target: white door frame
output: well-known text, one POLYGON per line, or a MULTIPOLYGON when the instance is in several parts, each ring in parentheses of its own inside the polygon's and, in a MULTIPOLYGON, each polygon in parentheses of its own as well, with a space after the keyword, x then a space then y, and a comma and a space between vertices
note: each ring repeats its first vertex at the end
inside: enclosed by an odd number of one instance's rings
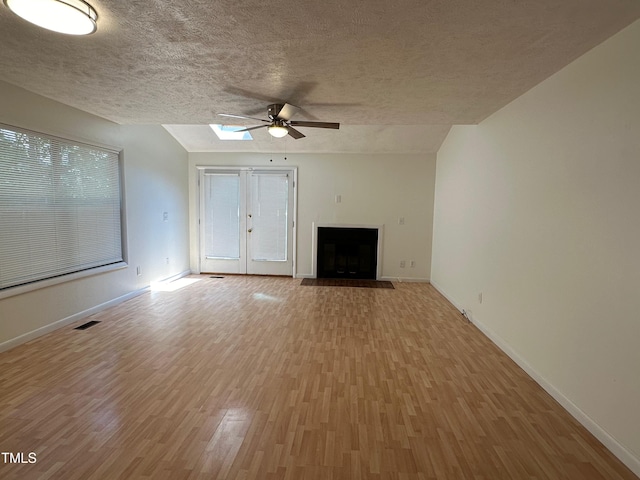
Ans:
POLYGON ((292 222, 292 277, 296 279, 297 273, 297 190, 298 182, 297 177, 298 171, 297 167, 283 166, 239 166, 227 165, 223 166, 213 165, 196 165, 197 189, 196 214, 197 219, 197 231, 196 240, 198 256, 198 273, 202 272, 201 259, 201 237, 200 233, 201 211, 202 207, 201 202, 200 170, 208 170, 225 172, 234 171, 243 171, 248 172, 255 171, 284 171, 288 172, 293 180, 293 211, 291 220, 292 222))

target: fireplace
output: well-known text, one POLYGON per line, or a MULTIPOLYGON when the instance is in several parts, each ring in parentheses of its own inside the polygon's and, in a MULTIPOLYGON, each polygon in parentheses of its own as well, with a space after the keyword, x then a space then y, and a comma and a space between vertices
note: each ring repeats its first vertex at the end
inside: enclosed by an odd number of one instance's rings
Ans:
POLYGON ((331 278, 376 279, 378 268, 378 253, 379 227, 325 226, 317 226, 316 253, 316 278, 331 278))

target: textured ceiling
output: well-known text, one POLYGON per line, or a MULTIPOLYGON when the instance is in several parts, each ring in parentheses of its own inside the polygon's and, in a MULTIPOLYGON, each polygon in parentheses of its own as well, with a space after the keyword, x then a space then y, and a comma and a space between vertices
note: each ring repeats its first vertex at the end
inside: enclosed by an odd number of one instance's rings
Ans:
MULTIPOLYGON (((477 123, 616 32, 640 17, 640 0, 487 0, 480 2, 453 0, 282 1, 236 0, 147 1, 89 0, 99 14, 97 33, 87 37, 67 36, 32 27, 0 4, 0 79, 88 112, 124 124, 164 124, 188 150, 247 150, 246 142, 221 142, 200 126, 221 121, 216 113, 234 113, 265 117, 267 104, 278 99, 304 107, 295 119, 313 119, 343 123, 341 130, 301 129, 309 138, 288 142, 292 149, 355 151, 376 148, 383 152, 398 146, 398 126, 407 126, 404 151, 436 151, 451 124, 477 123)), ((250 149, 267 148, 271 141, 263 128, 253 136, 261 141, 250 149)))

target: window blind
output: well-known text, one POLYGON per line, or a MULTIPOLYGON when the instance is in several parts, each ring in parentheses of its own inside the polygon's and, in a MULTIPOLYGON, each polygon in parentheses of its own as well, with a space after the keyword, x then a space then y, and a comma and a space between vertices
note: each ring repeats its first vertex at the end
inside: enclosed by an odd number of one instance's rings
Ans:
POLYGON ((251 205, 252 219, 251 252, 252 260, 261 261, 287 261, 288 197, 288 175, 275 173, 262 173, 254 172, 251 176, 251 205))
POLYGON ((118 152, 9 126, 0 125, 0 290, 123 261, 121 217, 121 183, 118 152))
POLYGON ((239 210, 240 178, 238 174, 222 174, 206 173, 204 179, 205 210, 204 214, 205 230, 205 254, 207 258, 236 259, 240 258, 240 214, 239 210))

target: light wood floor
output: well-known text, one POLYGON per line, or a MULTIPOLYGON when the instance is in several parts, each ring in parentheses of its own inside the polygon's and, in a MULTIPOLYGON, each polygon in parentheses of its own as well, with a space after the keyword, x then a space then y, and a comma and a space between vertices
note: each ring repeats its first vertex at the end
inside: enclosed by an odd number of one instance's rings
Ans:
POLYGON ((396 284, 396 290, 301 286, 291 278, 192 276, 195 282, 178 290, 148 293, 89 318, 102 323, 81 332, 67 327, 0 355, 0 452, 36 452, 36 464, 0 464, 0 479, 56 478, 61 479, 383 479, 598 479, 615 480, 636 478, 565 411, 428 284, 396 284))

